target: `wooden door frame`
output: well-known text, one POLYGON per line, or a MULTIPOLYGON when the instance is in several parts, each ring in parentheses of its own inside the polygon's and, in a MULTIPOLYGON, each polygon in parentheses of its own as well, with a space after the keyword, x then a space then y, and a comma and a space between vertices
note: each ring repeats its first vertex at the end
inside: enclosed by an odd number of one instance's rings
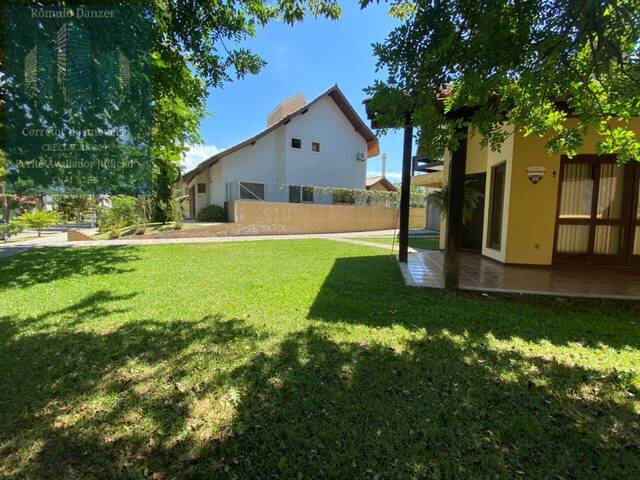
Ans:
POLYGON ((631 192, 632 196, 631 209, 630 213, 631 217, 630 226, 628 234, 628 241, 629 243, 627 263, 630 265, 635 265, 640 266, 640 254, 634 254, 633 249, 636 231, 637 229, 640 236, 640 218, 637 217, 637 213, 640 208, 640 162, 636 162, 634 165, 635 174, 630 175, 632 184, 631 192))
POLYGON ((189 212, 190 218, 195 219, 196 217, 196 188, 195 184, 188 188, 189 202, 189 212))
POLYGON ((632 212, 633 188, 633 181, 637 174, 637 166, 628 162, 625 166, 622 209, 620 219, 597 219, 597 210, 600 182, 600 165, 604 164, 617 163, 616 155, 581 154, 570 158, 565 155, 561 156, 559 181, 557 196, 557 205, 555 218, 553 252, 553 263, 582 263, 612 265, 624 265, 629 264, 632 249, 630 228, 624 229, 629 226, 632 212), (560 219, 561 196, 565 172, 564 166, 568 164, 591 164, 593 183, 591 205, 591 215, 589 219, 560 219), (557 253, 557 246, 559 225, 587 225, 589 229, 589 235, 587 253, 583 254, 557 253), (619 226, 623 229, 622 248, 622 253, 617 255, 594 254, 595 234, 597 225, 610 225, 619 226))
POLYGON ((507 167, 507 161, 502 161, 491 166, 489 172, 490 186, 488 210, 484 215, 488 215, 486 245, 485 246, 495 251, 502 251, 503 246, 502 242, 504 222, 504 208, 507 177, 506 179, 507 167), (494 221, 495 184, 495 176, 498 169, 504 169, 504 179, 502 191, 502 200, 500 216, 500 244, 498 245, 492 243, 492 233, 494 221))

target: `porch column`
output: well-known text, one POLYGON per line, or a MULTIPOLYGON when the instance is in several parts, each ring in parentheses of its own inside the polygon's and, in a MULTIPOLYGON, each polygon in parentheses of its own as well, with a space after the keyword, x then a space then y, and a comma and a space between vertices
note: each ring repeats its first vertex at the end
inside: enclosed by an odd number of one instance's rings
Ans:
POLYGON ((466 172, 467 140, 467 127, 463 126, 458 129, 459 137, 459 144, 455 151, 451 152, 451 159, 449 163, 448 194, 447 204, 445 253, 444 264, 444 276, 445 288, 455 290, 459 289, 460 253, 462 242, 464 196, 464 188, 466 172))
POLYGON ((406 264, 408 260, 408 240, 410 201, 411 167, 413 136, 412 116, 410 112, 405 112, 404 119, 405 121, 402 172, 400 203, 399 247, 399 261, 406 264))

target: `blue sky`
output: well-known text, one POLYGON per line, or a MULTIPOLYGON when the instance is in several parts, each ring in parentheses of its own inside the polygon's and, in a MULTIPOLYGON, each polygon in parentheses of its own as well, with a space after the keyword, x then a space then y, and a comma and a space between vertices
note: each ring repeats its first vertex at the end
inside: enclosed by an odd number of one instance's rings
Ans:
MULTIPOLYGON (((240 142, 265 128, 267 115, 280 101, 297 92, 302 91, 310 100, 336 82, 359 114, 366 120, 362 101, 365 95, 361 90, 383 74, 375 72, 375 59, 372 54, 371 43, 383 40, 397 22, 387 14, 387 5, 373 5, 361 11, 356 2, 345 2, 341 18, 337 21, 310 18, 293 27, 277 23, 269 24, 243 45, 258 53, 268 64, 259 74, 226 84, 222 89, 211 90, 207 104, 210 114, 201 123, 201 135, 205 145, 192 148, 185 162, 185 166, 191 167, 220 150, 240 142)), ((381 151, 387 153, 387 176, 393 181, 398 181, 401 168, 402 132, 396 131, 380 137, 381 151)), ((368 169, 371 175, 378 173, 380 168, 379 156, 369 160, 368 169)))

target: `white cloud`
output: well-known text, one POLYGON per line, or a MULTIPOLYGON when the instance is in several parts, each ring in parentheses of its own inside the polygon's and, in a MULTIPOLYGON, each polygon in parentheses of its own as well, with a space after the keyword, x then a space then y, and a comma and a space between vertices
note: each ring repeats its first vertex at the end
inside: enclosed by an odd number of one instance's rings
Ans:
MULTIPOLYGON (((387 171, 385 174, 386 178, 392 182, 398 182, 400 181, 402 176, 401 172, 387 171)), ((367 177, 372 177, 381 176, 381 171, 379 170, 368 170, 367 173, 367 177)))
POLYGON ((182 166, 185 171, 189 171, 197 166, 201 162, 218 153, 224 150, 212 144, 207 145, 192 145, 185 155, 182 161, 182 166))

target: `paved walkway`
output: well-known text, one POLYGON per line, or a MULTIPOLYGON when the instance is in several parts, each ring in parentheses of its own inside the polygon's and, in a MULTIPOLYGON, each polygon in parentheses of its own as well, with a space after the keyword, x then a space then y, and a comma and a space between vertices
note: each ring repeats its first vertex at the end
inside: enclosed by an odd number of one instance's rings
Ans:
MULTIPOLYGON (((576 297, 584 297, 640 300, 640 275, 635 268, 595 265, 563 265, 545 266, 505 265, 475 253, 463 252, 461 256, 460 285, 462 289, 489 292, 516 293, 576 297)), ((408 264, 399 264, 404 277, 407 285, 443 288, 443 269, 444 257, 442 251, 422 251, 409 255, 408 264)))
POLYGON ((312 239, 326 239, 390 250, 392 246, 378 243, 357 240, 353 237, 387 236, 393 234, 393 230, 386 230, 382 231, 356 232, 323 234, 272 235, 254 236, 205 237, 181 238, 139 239, 132 238, 126 239, 121 239, 66 242, 66 233, 13 243, 0 244, 0 258, 12 256, 31 249, 46 248, 107 247, 133 245, 182 244, 197 243, 212 243, 246 241, 281 240, 312 239))

